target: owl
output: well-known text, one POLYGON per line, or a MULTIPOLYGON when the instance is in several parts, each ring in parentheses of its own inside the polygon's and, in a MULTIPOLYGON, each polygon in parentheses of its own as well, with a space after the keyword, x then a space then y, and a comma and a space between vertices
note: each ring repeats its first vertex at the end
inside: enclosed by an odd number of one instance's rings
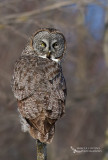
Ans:
POLYGON ((36 32, 31 38, 29 42, 22 53, 19 59, 15 62, 14 73, 12 79, 12 90, 16 99, 17 99, 18 109, 22 126, 24 132, 28 131, 33 138, 39 140, 44 143, 51 143, 53 139, 55 130, 55 124, 59 118, 61 118, 65 111, 66 91, 66 85, 62 70, 61 64, 61 60, 65 52, 66 44, 65 39, 62 33, 55 29, 49 28, 44 28, 46 29, 41 29, 36 32))

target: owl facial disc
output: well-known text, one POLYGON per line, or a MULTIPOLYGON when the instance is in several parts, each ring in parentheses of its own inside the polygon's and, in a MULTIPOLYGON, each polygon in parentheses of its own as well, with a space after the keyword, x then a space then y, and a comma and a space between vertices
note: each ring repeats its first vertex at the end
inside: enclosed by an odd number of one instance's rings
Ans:
POLYGON ((50 59, 56 62, 59 62, 63 55, 65 50, 65 41, 64 37, 61 33, 57 32, 50 32, 45 30, 43 31, 37 32, 37 35, 36 33, 32 41, 32 46, 34 50, 36 55, 40 56, 38 57, 46 58, 50 59))

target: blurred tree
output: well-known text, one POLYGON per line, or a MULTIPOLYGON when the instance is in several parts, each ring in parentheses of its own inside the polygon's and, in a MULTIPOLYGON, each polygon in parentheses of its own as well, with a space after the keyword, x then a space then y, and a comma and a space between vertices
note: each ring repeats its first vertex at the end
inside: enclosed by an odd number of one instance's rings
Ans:
POLYGON ((85 26, 86 25, 88 29, 90 34, 92 35, 94 39, 98 40, 102 40, 103 38, 104 31, 105 25, 105 8, 104 8, 105 6, 98 5, 94 3, 92 3, 86 6, 85 22, 85 26))
POLYGON ((108 124, 108 105, 107 107, 108 99, 108 0, 82 0, 78 1, 74 0, 69 0, 65 1, 61 0, 57 1, 58 0, 23 0, 25 1, 17 0, 0 0, 0 77, 0 141, 0 159, 3 160, 20 160, 18 159, 28 160, 32 158, 35 160, 35 144, 34 140, 30 138, 28 134, 21 133, 18 115, 16 111, 16 105, 10 86, 11 75, 15 61, 19 56, 24 48, 27 38, 40 27, 54 27, 60 29, 65 34, 67 41, 67 52, 63 64, 64 69, 63 69, 67 82, 68 92, 66 114, 62 120, 57 125, 56 132, 56 136, 52 144, 48 146, 49 158, 51 160, 79 160, 92 160, 101 160, 105 156, 107 152, 97 153, 85 153, 76 155, 72 153, 70 146, 76 147, 85 146, 92 146, 102 147, 105 142, 105 134, 108 124))

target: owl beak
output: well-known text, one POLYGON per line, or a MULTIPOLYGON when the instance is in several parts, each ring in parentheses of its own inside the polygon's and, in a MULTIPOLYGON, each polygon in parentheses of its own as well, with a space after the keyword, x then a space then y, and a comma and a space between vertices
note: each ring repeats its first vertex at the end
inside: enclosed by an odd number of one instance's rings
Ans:
POLYGON ((51 51, 49 50, 47 54, 47 58, 50 59, 51 55, 51 51))

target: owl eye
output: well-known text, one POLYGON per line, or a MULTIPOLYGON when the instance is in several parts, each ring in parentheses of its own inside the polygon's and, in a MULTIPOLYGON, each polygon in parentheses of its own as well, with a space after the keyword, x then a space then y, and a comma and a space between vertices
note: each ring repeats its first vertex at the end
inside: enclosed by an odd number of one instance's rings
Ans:
POLYGON ((53 45, 53 48, 58 48, 58 43, 56 41, 53 45))
POLYGON ((42 41, 40 44, 41 47, 44 48, 46 47, 46 44, 42 41))

